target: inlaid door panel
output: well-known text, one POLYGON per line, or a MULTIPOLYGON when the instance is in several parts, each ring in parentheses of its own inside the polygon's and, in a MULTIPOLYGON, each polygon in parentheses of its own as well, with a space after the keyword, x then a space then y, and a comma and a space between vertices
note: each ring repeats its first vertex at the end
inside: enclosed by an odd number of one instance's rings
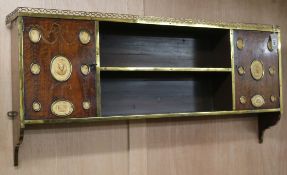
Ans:
POLYGON ((65 117, 87 117, 96 115, 96 98, 95 43, 95 21, 55 19, 25 17, 24 20, 23 42, 24 68, 24 82, 25 119, 51 119, 65 117))
POLYGON ((277 47, 278 43, 277 34, 275 33, 267 32, 243 31, 235 30, 233 35, 234 43, 234 55, 235 87, 235 91, 236 109, 258 109, 279 108, 280 104, 279 81, 279 60, 277 47), (272 45, 272 39, 276 39, 272 45))

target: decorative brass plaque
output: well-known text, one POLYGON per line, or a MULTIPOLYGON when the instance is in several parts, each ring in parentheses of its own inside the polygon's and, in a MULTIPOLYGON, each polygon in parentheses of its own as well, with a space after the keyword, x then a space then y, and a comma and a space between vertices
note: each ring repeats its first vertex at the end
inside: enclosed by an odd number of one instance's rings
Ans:
POLYGON ((270 66, 269 69, 269 73, 272 77, 275 73, 275 68, 272 66, 270 66))
POLYGON ((236 43, 238 49, 241 50, 243 49, 245 45, 243 39, 239 38, 238 39, 236 43))
POLYGON ((251 102, 253 106, 258 108, 263 106, 265 103, 265 102, 264 98, 260 95, 255 95, 251 98, 251 102))
POLYGON ((90 72, 90 66, 89 66, 85 64, 84 63, 81 67, 81 73, 84 75, 88 75, 90 72))
POLYGON ((238 70, 239 75, 241 75, 245 74, 245 68, 241 66, 240 67, 239 65, 238 70))
POLYGON ((261 61, 257 60, 254 60, 251 65, 251 73, 252 77, 256 80, 258 80, 262 79, 262 78, 264 75, 264 67, 261 61))
POLYGON ((245 96, 241 96, 240 99, 240 103, 242 104, 246 104, 247 100, 245 96))
POLYGON ((90 41, 90 36, 89 32, 88 32, 84 30, 82 30, 81 32, 80 30, 79 37, 79 38, 82 44, 88 44, 90 41))
POLYGON ((58 81, 64 81, 68 80, 71 75, 72 71, 72 65, 71 63, 66 57, 62 56, 57 56, 53 58, 50 64, 50 70, 53 77, 55 79, 58 81))
POLYGON ((273 102, 274 102, 278 99, 273 95, 270 96, 270 101, 273 102))
POLYGON ((74 107, 72 103, 70 101, 64 100, 63 101, 59 100, 54 102, 53 103, 51 106, 51 112, 55 115, 61 117, 68 116, 74 111, 74 107))
POLYGON ((40 41, 41 37, 41 32, 36 28, 31 28, 29 32, 29 37, 30 41, 34 43, 38 43, 40 41))
POLYGON ((84 109, 86 109, 84 110, 90 109, 90 102, 89 101, 85 101, 82 103, 84 109))
POLYGON ((37 75, 40 73, 40 65, 36 64, 37 63, 32 63, 30 66, 30 72, 31 70, 32 74, 37 75))
POLYGON ((37 112, 41 110, 41 104, 38 102, 33 102, 32 106, 33 110, 37 112))

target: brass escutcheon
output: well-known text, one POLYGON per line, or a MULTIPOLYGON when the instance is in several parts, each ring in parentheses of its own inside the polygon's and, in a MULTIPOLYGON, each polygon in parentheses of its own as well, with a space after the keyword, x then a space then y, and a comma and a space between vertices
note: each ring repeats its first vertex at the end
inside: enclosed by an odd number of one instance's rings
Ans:
POLYGON ((273 95, 270 96, 270 101, 273 102, 274 102, 278 99, 273 95))
POLYGON ((81 30, 79 34, 79 38, 82 44, 88 44, 90 41, 90 33, 89 32, 85 30, 81 30))
POLYGON ((267 47, 270 52, 274 51, 273 50, 273 48, 271 38, 269 38, 267 43, 267 47))
POLYGON ((32 107, 35 112, 37 112, 41 110, 41 104, 38 102, 33 102, 32 107))
POLYGON ((261 107, 265 104, 265 100, 264 100, 263 96, 259 95, 255 95, 251 98, 251 102, 253 106, 257 108, 261 107))
POLYGON ((50 64, 50 70, 53 77, 55 79, 58 81, 62 82, 68 80, 70 78, 72 71, 72 65, 71 63, 66 57, 62 56, 55 56, 52 60, 50 64))
POLYGON ((41 32, 36 28, 34 27, 30 29, 29 33, 29 37, 30 41, 34 43, 38 43, 40 41, 41 37, 41 32))
POLYGON ((90 109, 90 102, 89 101, 85 101, 82 103, 83 109, 87 110, 90 109))
POLYGON ((242 104, 246 104, 247 100, 245 96, 241 96, 240 99, 240 103, 242 104))
POLYGON ((61 117, 69 116, 74 110, 74 106, 70 101, 64 100, 56 100, 58 101, 53 102, 51 106, 51 112, 55 115, 61 117))
POLYGON ((32 63, 30 66, 30 70, 32 74, 37 75, 40 73, 40 65, 36 64, 37 63, 32 63))
POLYGON ((240 75, 246 74, 245 73, 245 68, 243 66, 239 66, 237 70, 239 74, 240 75))
POLYGON ((252 77, 256 80, 258 80, 262 79, 262 78, 264 75, 264 67, 262 62, 258 60, 254 60, 251 64, 250 70, 251 72, 252 77))
POLYGON ((240 50, 242 50, 243 49, 245 45, 243 39, 242 38, 238 38, 237 42, 236 43, 237 48, 240 50))
POLYGON ((90 66, 89 66, 85 64, 84 64, 82 65, 81 66, 81 73, 84 75, 88 75, 90 72, 90 66))
POLYGON ((272 66, 270 66, 269 69, 269 73, 272 77, 275 73, 275 68, 272 66))

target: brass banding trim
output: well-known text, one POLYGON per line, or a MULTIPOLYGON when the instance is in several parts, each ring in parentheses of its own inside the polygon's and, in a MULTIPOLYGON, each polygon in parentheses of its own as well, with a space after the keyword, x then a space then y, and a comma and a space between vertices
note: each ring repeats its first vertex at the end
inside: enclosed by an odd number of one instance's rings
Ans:
POLYGON ((263 109, 247 110, 227 111, 221 111, 201 112, 174 113, 160 114, 156 114, 136 115, 119 115, 117 116, 93 117, 75 118, 54 119, 38 120, 25 120, 25 124, 29 125, 44 124, 48 124, 69 123, 74 123, 91 122, 104 121, 125 120, 130 120, 154 118, 168 118, 189 117, 196 117, 211 116, 226 115, 230 115, 251 114, 261 113, 272 112, 280 112, 280 108, 275 108, 273 109, 263 109))

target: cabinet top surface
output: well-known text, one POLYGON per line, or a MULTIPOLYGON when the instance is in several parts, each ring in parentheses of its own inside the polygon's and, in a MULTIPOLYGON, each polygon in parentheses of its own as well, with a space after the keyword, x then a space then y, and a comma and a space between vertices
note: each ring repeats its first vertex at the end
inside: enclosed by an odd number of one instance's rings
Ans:
POLYGON ((248 30, 269 31, 278 32, 280 27, 276 25, 256 24, 230 23, 225 23, 220 21, 214 22, 203 20, 197 20, 180 18, 176 19, 176 18, 163 17, 145 16, 141 16, 129 14, 106 13, 96 12, 78 11, 66 10, 54 9, 36 8, 22 7, 18 7, 12 12, 6 16, 6 24, 9 24, 17 18, 17 17, 22 16, 40 17, 47 18, 53 18, 72 19, 93 20, 104 21, 125 22, 129 23, 150 24, 163 25, 184 26, 197 27, 208 28, 235 29, 248 30))

